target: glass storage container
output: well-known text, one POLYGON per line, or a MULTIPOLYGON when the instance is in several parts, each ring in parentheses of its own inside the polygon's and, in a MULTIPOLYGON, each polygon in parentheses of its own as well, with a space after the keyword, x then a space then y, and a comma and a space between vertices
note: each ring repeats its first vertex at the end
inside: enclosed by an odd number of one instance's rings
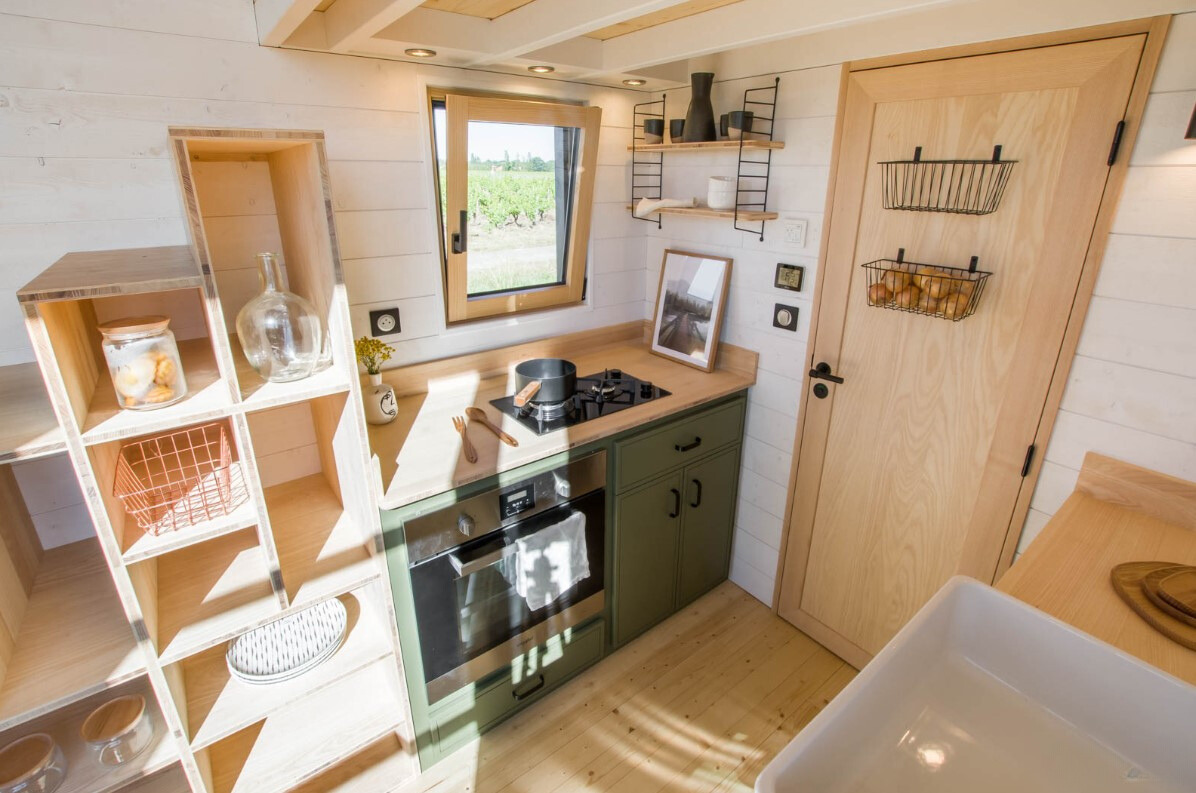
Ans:
POLYGON ((61 749, 51 737, 44 733, 34 733, 12 742, 0 749, 0 793, 52 793, 58 788, 66 774, 67 764, 61 749))
POLYGON ((141 753, 150 743, 154 733, 153 724, 147 711, 145 698, 140 695, 126 695, 108 701, 91 712, 80 728, 80 735, 95 754, 100 763, 107 766, 120 766, 141 753))
POLYGON ((323 320, 309 301, 284 289, 278 258, 275 253, 258 253, 257 257, 262 293, 248 302, 239 312, 236 319, 237 335, 249 364, 266 380, 272 382, 289 382, 303 379, 316 372, 325 358, 326 329, 323 320))
POLYGON ((155 409, 175 403, 187 396, 187 389, 181 361, 174 335, 168 328, 169 318, 162 316, 143 316, 114 320, 101 324, 98 328, 103 336, 102 346, 119 404, 122 408, 137 410, 155 409))

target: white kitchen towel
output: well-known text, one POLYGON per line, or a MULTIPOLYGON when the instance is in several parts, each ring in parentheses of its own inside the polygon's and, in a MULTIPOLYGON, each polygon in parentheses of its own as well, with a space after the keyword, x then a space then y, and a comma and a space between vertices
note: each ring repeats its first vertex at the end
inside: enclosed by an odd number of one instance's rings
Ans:
POLYGON ((673 199, 665 198, 659 199, 641 198, 635 206, 634 215, 640 218, 644 218, 664 208, 677 207, 681 207, 692 208, 697 206, 697 198, 679 199, 673 199))
POLYGON ((516 590, 525 600, 529 609, 534 611, 544 607, 590 575, 585 530, 586 522, 585 513, 573 512, 568 518, 517 540, 518 549, 516 557, 516 590))

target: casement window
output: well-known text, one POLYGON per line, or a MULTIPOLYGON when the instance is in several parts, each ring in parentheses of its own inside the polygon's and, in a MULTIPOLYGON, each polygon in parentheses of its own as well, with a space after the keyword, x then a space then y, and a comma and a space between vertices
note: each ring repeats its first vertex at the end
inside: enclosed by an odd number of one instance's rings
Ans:
POLYGON ((601 108, 434 91, 430 93, 445 281, 446 318, 450 323, 579 303, 583 300, 601 108))

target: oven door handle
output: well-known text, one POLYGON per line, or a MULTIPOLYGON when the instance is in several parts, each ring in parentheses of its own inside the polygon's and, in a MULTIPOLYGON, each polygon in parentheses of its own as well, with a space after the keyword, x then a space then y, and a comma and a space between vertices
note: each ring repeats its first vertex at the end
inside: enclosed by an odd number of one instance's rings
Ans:
POLYGON ((463 560, 454 553, 447 554, 450 562, 460 579, 473 574, 517 553, 517 547, 516 543, 509 543, 494 551, 473 559, 463 560))

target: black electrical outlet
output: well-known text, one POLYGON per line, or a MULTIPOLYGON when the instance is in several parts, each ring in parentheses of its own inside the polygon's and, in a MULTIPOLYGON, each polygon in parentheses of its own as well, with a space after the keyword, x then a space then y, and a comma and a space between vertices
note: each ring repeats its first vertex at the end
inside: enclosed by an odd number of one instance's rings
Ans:
POLYGON ((797 292, 801 292, 804 276, 804 267, 800 265, 795 265, 784 263, 777 263, 774 283, 775 287, 797 292))
POLYGON ((794 306, 790 306, 778 303, 774 305, 773 327, 779 328, 791 331, 796 331, 798 323, 798 308, 794 306))
POLYGON ((399 310, 395 307, 369 311, 371 335, 375 337, 399 334, 401 330, 399 310))

